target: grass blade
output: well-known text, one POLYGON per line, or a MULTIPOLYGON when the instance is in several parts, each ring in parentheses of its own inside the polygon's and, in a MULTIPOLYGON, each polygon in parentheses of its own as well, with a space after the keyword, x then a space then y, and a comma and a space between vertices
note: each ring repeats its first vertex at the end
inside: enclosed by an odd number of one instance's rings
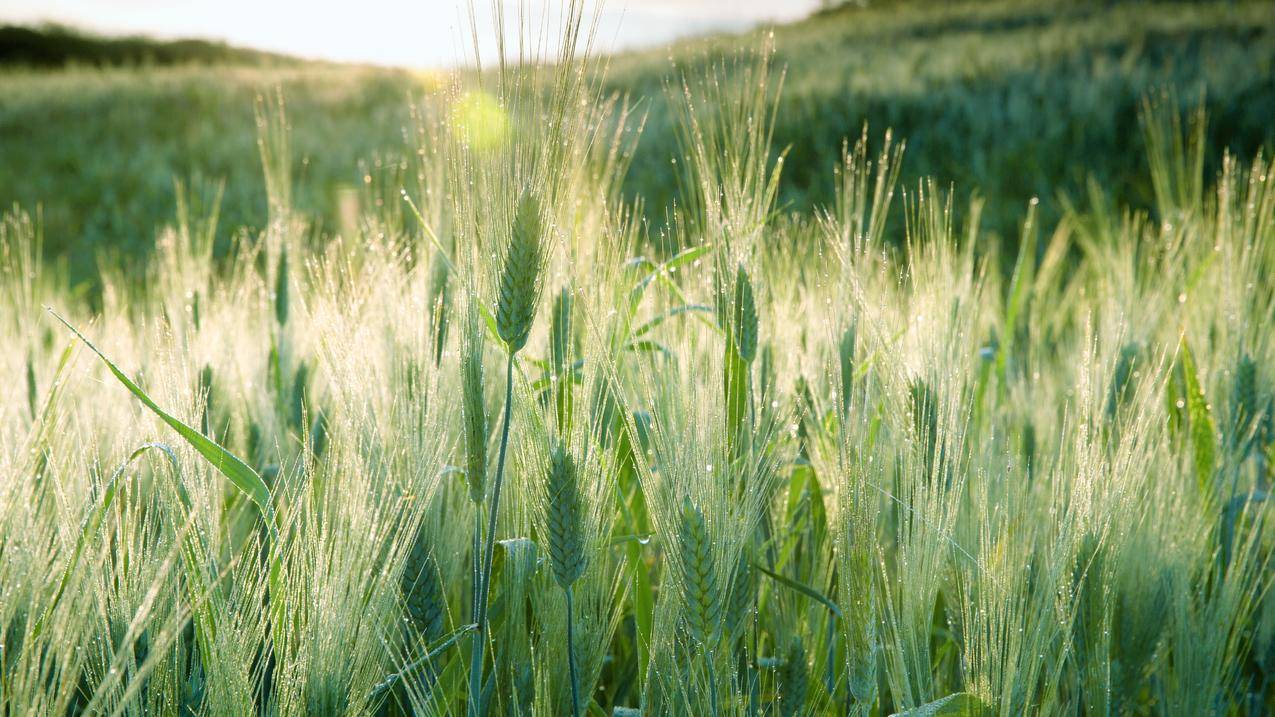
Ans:
POLYGON ((257 472, 229 451, 162 409, 150 398, 148 394, 122 372, 110 359, 64 318, 50 308, 49 312, 72 332, 101 359, 115 377, 148 408, 178 433, 215 468, 230 481, 256 505, 272 530, 276 530, 270 491, 257 472))
POLYGON ((950 695, 918 707, 891 715, 891 717, 980 717, 993 713, 983 700, 969 693, 962 692, 950 695))
POLYGON ((759 564, 753 564, 756 568, 766 575, 783 585, 814 600, 827 608, 839 619, 844 619, 844 615, 837 605, 817 590, 800 582, 776 573, 759 564))
POLYGON ((1212 483, 1216 449, 1216 428, 1198 376, 1196 364, 1189 346, 1183 337, 1182 344, 1183 371, 1187 389, 1187 405, 1194 464, 1197 482, 1202 494, 1208 499, 1212 493, 1212 483))

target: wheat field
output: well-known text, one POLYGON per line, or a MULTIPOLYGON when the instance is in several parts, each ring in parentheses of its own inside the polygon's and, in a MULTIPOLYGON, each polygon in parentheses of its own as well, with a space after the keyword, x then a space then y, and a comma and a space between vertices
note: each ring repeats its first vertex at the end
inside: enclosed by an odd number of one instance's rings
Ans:
POLYGON ((1268 158, 1228 156, 1206 173, 1207 117, 1153 95, 1141 112, 1154 210, 1137 212, 1108 200, 1101 187, 1048 223, 1027 203, 1012 242, 981 230, 978 200, 935 182, 900 183, 907 138, 873 126, 852 137, 826 178, 831 204, 786 214, 775 203, 785 154, 771 139, 784 76, 766 43, 680 74, 663 88, 678 127, 677 203, 658 230, 622 187, 644 119, 642 108, 604 91, 605 60, 591 53, 588 18, 574 2, 549 43, 511 37, 511 62, 443 83, 410 107, 415 155, 407 172, 369 176, 325 233, 296 204, 287 97, 267 92, 255 105, 269 222, 262 232, 240 232, 228 259, 213 260, 217 187, 179 187, 176 219, 158 235, 142 282, 103 264, 100 297, 69 290, 64 265, 43 259, 39 213, 15 207, 0 224, 0 517, 0 708, 5 714, 218 715, 1261 715, 1275 700, 1275 624, 1269 494, 1275 445, 1275 178, 1268 158))

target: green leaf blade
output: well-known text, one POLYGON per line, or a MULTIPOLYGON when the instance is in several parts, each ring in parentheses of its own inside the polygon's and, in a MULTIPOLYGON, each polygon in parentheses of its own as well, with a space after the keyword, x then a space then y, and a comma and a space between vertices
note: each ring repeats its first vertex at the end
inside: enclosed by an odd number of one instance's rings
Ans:
POLYGON ((993 711, 982 699, 972 694, 963 692, 953 694, 905 711, 895 713, 890 717, 982 717, 992 715, 993 711))
POLYGON ((103 361, 109 370, 133 395, 184 439, 219 472, 240 490, 259 509, 272 531, 276 529, 270 490, 257 472, 228 450, 165 411, 142 389, 99 349, 65 319, 49 308, 50 313, 70 330, 103 361))

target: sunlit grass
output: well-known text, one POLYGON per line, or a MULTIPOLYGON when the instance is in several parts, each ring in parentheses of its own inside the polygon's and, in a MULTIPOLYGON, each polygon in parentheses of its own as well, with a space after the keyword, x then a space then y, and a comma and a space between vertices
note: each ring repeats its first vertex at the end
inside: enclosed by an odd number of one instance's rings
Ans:
POLYGON ((42 260, 40 221, 18 207, 0 229, 0 492, 0 708, 16 714, 520 715, 1262 714, 1275 689, 1275 600, 1271 600, 1270 488, 1275 437, 1275 177, 1265 156, 1239 158, 1210 148, 1205 114, 1181 115, 1168 95, 1147 98, 1141 113, 1151 210, 1128 211, 1096 181, 1086 202, 1047 219, 1036 202, 1024 205, 1012 242, 987 233, 962 188, 900 180, 905 137, 857 129, 824 177, 834 201, 807 214, 777 212, 785 163, 770 134, 783 113, 778 69, 767 45, 673 76, 665 100, 678 108, 678 201, 661 236, 622 190, 641 118, 603 93, 578 26, 568 24, 561 56, 488 78, 447 79, 408 110, 411 159, 369 164, 363 179, 343 192, 339 232, 300 204, 307 180, 285 91, 253 104, 265 226, 239 232, 225 259, 215 258, 218 186, 185 187, 138 280, 105 261, 99 297, 72 290, 64 265, 42 260))

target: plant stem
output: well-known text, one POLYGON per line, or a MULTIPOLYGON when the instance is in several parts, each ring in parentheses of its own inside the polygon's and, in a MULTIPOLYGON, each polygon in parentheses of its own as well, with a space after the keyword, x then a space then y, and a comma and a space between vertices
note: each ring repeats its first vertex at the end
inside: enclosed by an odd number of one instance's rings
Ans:
POLYGON ((483 662, 487 633, 487 610, 494 551, 495 535, 511 419, 514 353, 510 352, 507 365, 506 392, 501 437, 486 536, 482 570, 479 576, 479 590, 475 621, 476 626, 475 644, 471 657, 469 695, 467 714, 471 717, 478 717, 482 688, 483 662))
POLYGON ((709 685, 711 713, 712 717, 718 717, 718 702, 717 689, 714 671, 714 661, 712 651, 706 651, 704 654, 707 669, 709 685))
POLYGON ((473 564, 471 572, 471 621, 476 623, 480 588, 480 558, 482 554, 483 544, 482 522, 483 514, 481 502, 475 503, 474 528, 472 539, 472 546, 473 564))
POLYGON ((567 648, 571 691, 572 717, 579 717, 580 713, 579 709, 578 678, 574 650, 573 617, 573 596, 572 591, 569 587, 565 589, 567 618, 567 648))

